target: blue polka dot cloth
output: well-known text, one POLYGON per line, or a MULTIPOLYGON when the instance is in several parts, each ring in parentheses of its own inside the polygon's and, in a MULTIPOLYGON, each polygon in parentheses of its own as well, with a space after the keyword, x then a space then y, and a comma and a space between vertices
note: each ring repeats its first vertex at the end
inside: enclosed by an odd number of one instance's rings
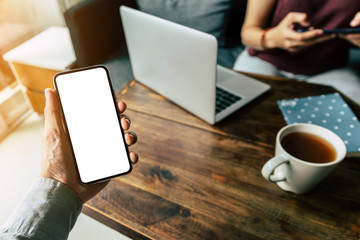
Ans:
POLYGON ((348 155, 353 155, 360 156, 360 122, 348 105, 338 92, 329 94, 315 96, 311 96, 303 98, 288 99, 280 100, 277 103, 282 113, 287 124, 300 123, 309 123, 322 126, 334 132, 343 139, 348 151, 348 155))

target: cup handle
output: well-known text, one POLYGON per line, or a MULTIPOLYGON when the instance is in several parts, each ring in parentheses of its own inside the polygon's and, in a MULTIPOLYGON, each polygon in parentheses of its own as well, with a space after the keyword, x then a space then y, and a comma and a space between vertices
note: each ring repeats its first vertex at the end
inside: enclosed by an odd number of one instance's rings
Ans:
POLYGON ((282 154, 279 155, 272 158, 266 162, 262 169, 262 173, 263 177, 269 181, 274 182, 284 181, 286 179, 285 176, 281 177, 273 175, 272 174, 276 168, 282 164, 289 162, 289 160, 282 154))

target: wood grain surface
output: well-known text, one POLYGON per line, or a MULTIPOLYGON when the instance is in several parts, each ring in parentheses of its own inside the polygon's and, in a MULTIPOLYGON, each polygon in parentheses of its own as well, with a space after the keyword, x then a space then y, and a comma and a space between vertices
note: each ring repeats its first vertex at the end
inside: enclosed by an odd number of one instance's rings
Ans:
MULTIPOLYGON (((137 82, 132 81, 117 94, 118 98, 126 101, 128 108, 126 112, 132 119, 132 130, 137 133, 139 141, 130 149, 139 153, 140 159, 130 174, 112 180, 106 188, 84 206, 83 212, 133 239, 360 239, 360 163, 358 158, 346 159, 322 182, 310 193, 301 195, 285 192, 276 185, 265 180, 261 174, 261 169, 265 162, 273 156, 274 152, 275 137, 278 130, 286 124, 276 104, 278 99, 301 97, 334 92, 333 88, 279 79, 256 76, 261 80, 270 84, 273 89, 223 121, 213 126, 209 125, 137 82)), ((355 113, 359 116, 359 106, 351 105, 355 113)))

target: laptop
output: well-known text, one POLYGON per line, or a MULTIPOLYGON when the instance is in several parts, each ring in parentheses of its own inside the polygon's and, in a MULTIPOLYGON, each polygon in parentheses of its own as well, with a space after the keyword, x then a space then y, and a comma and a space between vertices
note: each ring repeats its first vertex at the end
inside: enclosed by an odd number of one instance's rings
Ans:
POLYGON ((217 64, 217 41, 214 36, 155 16, 121 5, 120 12, 134 78, 139 82, 147 86, 181 107, 212 125, 220 121, 265 92, 270 89, 270 86, 247 76, 233 71, 217 64))

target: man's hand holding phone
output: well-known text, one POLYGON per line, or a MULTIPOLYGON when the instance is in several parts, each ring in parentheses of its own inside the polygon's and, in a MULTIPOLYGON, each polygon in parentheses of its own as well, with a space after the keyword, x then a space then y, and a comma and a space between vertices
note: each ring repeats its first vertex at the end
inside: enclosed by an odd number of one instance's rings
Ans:
MULTIPOLYGON (((54 179, 70 187, 79 197, 82 201, 84 203, 90 199, 108 184, 109 181, 85 185, 80 183, 74 157, 72 153, 71 146, 68 136, 66 134, 61 116, 57 97, 55 91, 51 89, 45 89, 46 102, 46 106, 44 111, 45 123, 43 137, 41 173, 40 176, 54 179)), ((136 143, 137 139, 136 134, 132 132, 125 133, 126 144, 129 146, 136 143)), ((130 120, 126 115, 122 115, 121 124, 124 130, 128 130, 130 127, 130 120)), ((138 155, 131 151, 129 155, 132 164, 135 164, 138 160, 138 155)), ((123 102, 118 102, 117 106, 120 113, 123 114, 126 108, 126 104, 123 102)), ((91 134, 91 129, 89 129, 89 134, 91 134)))

